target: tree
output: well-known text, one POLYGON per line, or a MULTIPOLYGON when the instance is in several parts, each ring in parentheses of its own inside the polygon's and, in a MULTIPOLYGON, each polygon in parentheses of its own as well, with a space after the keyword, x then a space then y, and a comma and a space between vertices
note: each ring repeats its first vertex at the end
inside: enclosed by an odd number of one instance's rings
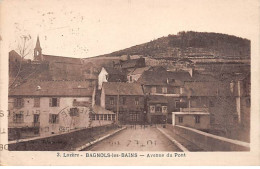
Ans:
POLYGON ((29 55, 32 51, 31 44, 32 43, 31 36, 29 35, 24 35, 20 36, 18 43, 17 50, 18 53, 21 57, 21 61, 19 63, 19 67, 14 79, 9 86, 9 88, 11 88, 17 80, 18 79, 22 69, 22 63, 25 57, 29 55))

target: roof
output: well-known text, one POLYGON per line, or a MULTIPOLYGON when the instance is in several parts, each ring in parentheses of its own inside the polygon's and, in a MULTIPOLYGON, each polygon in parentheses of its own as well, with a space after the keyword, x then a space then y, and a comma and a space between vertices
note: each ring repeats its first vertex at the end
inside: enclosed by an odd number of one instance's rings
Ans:
POLYGON ((178 72, 160 71, 145 71, 142 75, 138 80, 139 83, 146 85, 181 85, 182 82, 186 81, 191 79, 191 77, 189 73, 187 72, 178 72), (174 83, 173 81, 174 79, 174 83), (168 80, 168 84, 167 82, 168 80))
POLYGON ((77 97, 92 96, 93 91, 95 87, 90 87, 88 81, 65 81, 62 80, 58 81, 29 81, 21 85, 9 90, 9 96, 58 96, 77 97))
POLYGON ((144 94, 142 88, 140 84, 134 83, 115 82, 114 82, 104 82, 102 88, 104 91, 106 95, 138 95, 142 95, 144 94), (119 93, 118 91, 119 89, 119 93))
POLYGON ((206 112, 172 112, 172 114, 183 115, 210 115, 210 113, 206 112))
POLYGON ((186 82, 184 85, 184 94, 181 95, 189 96, 187 95, 196 96, 231 96, 231 92, 229 88, 229 84, 225 83, 217 82, 186 82))
POLYGON ((124 74, 124 72, 118 69, 117 69, 110 67, 104 67, 104 68, 107 72, 109 74, 124 74))
POLYGON ((96 105, 94 105, 92 109, 92 112, 95 114, 116 114, 114 112, 107 110, 104 108, 100 106, 96 105))
POLYGON ((128 73, 128 75, 132 75, 141 74, 145 71, 151 68, 149 67, 145 67, 141 68, 136 68, 132 70, 132 71, 128 73))
POLYGON ((200 81, 207 82, 215 82, 219 80, 217 79, 211 75, 207 74, 200 74, 196 72, 194 72, 192 77, 191 77, 189 81, 193 81, 200 82, 200 81))
POLYGON ((150 103, 168 103, 168 101, 166 97, 164 96, 155 95, 151 95, 147 97, 147 101, 150 103))
POLYGON ((77 64, 83 64, 83 60, 80 58, 74 58, 61 56, 47 55, 43 54, 43 60, 45 61, 58 63, 62 63, 77 64))
POLYGON ((40 43, 39 36, 37 36, 37 40, 35 48, 37 49, 41 49, 40 43))
POLYGON ((133 59, 122 61, 120 62, 121 66, 121 68, 129 68, 136 67, 138 64, 138 62, 144 62, 145 64, 145 58, 139 58, 137 59, 133 59))

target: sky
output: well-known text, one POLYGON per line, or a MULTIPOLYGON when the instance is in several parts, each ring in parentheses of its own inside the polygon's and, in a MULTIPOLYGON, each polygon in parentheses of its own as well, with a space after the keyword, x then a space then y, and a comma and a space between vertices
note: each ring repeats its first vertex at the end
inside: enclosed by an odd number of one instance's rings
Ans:
MULTIPOLYGON (((176 34, 181 31, 215 32, 238 36, 244 38, 251 39, 255 36, 255 30, 256 26, 259 21, 258 15, 259 7, 258 0, 97 0, 93 1, 87 0, 47 0, 43 1, 13 0, 4 1, 1 5, 2 17, 5 19, 1 26, 5 29, 5 34, 8 34, 9 51, 17 48, 21 35, 30 35, 31 39, 28 43, 31 49, 34 48, 37 36, 39 35, 42 49, 44 54, 72 57, 85 58, 109 53, 153 40, 171 34, 176 34)), ((33 58, 31 54, 28 58, 33 58)))

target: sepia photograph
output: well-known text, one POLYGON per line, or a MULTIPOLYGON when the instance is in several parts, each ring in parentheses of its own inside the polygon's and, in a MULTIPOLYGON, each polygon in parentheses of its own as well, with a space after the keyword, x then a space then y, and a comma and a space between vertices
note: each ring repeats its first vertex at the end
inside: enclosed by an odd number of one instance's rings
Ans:
MULTIPOLYGON (((258 98, 259 90, 251 89, 251 84, 259 85, 259 61, 254 58, 259 57, 259 43, 259 1, 235 0, 220 1, 210 0, 165 0, 161 1, 157 0, 106 0, 91 1, 75 0, 34 1, 28 0, 4 0, 0 2, 1 52, 1 130, 0 134, 1 150, 0 165, 24 165, 29 163, 22 158, 37 159, 37 152, 43 157, 54 159, 46 165, 55 165, 55 159, 68 162, 77 158, 85 166, 84 159, 99 160, 103 158, 122 161, 126 158, 141 160, 146 159, 145 165, 154 160, 181 158, 183 162, 189 158, 206 153, 247 153, 247 164, 259 165, 259 139, 259 105, 253 106, 251 97, 258 98), (7 159, 16 159, 16 153, 19 160, 15 162, 7 159), (250 157, 252 151, 256 153, 250 157)), ((38 158, 33 165, 42 163, 38 158)), ((175 165, 173 160, 167 165, 175 165)))

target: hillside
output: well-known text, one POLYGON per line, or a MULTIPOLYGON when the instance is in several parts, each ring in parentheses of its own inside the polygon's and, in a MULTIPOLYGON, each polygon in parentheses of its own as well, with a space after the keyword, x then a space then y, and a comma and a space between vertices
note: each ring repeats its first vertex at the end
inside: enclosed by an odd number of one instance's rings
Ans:
POLYGON ((176 35, 169 35, 166 37, 159 38, 150 42, 138 45, 125 49, 101 56, 109 57, 113 56, 132 55, 139 55, 146 56, 154 58, 183 57, 231 57, 250 58, 250 41, 239 37, 229 35, 217 33, 195 32, 190 31, 188 32, 180 32, 176 35))

